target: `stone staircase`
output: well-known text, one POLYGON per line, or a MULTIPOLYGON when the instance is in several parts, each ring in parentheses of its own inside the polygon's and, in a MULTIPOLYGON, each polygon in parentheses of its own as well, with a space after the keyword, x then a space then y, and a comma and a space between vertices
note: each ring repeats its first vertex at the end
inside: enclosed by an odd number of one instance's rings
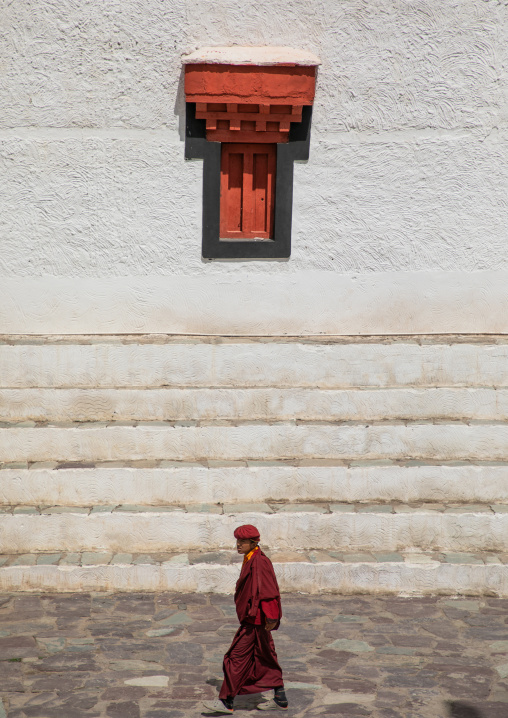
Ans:
POLYGON ((37 590, 166 590, 230 592, 239 573, 231 533, 239 523, 255 523, 262 533, 262 544, 274 561, 283 591, 421 594, 430 593, 508 596, 508 345, 502 338, 243 339, 131 335, 119 337, 3 337, 0 350, 0 591, 37 590))

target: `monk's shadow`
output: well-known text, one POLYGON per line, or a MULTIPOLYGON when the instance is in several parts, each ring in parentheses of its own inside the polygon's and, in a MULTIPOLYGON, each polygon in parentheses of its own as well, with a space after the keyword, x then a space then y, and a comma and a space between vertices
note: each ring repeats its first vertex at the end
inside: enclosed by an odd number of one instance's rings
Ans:
MULTIPOLYGON (((262 696, 262 694, 254 694, 252 695, 240 695, 235 697, 235 704, 234 702, 235 711, 238 710, 250 711, 257 710, 257 705, 265 700, 262 696)), ((215 678, 211 678, 206 681, 206 683, 215 687, 219 690, 222 685, 222 679, 215 678)), ((203 710, 202 715, 212 715, 203 710)))
MULTIPOLYGON (((256 715, 260 713, 257 710, 257 705, 263 701, 260 694, 256 694, 254 695, 236 696, 234 704, 235 713, 237 710, 246 711, 256 711, 256 715)), ((209 712, 208 713, 205 708, 200 715, 205 716, 212 716, 213 714, 209 712)))
POLYGON ((450 718, 482 718, 482 713, 476 708, 468 704, 461 701, 451 701, 447 702, 448 709, 450 718))

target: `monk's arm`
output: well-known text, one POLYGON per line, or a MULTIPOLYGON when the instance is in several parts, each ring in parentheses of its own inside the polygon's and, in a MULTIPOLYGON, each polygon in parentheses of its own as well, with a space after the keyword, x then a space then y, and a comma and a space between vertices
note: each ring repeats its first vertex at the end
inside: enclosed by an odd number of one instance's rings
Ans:
POLYGON ((276 625, 280 618, 278 601, 275 599, 261 601, 261 607, 264 615, 266 619, 266 623, 265 623, 267 630, 272 630, 276 625))

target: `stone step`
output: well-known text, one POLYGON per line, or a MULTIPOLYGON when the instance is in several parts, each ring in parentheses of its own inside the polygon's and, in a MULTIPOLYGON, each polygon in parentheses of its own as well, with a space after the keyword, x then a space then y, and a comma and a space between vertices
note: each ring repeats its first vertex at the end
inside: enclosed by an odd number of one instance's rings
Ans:
POLYGON ((176 427, 153 424, 149 426, 117 426, 85 425, 80 428, 0 428, 0 462, 52 462, 158 461, 165 460, 190 461, 264 461, 329 459, 338 461, 413 460, 432 462, 463 461, 506 461, 508 454, 508 426, 502 424, 482 425, 415 423, 410 425, 392 424, 365 426, 330 425, 258 424, 235 426, 176 427))
MULTIPOLYGON (((281 591, 285 592, 359 594, 431 595, 455 595, 508 597, 508 573, 506 565, 508 556, 501 557, 491 554, 474 557, 452 555, 438 556, 427 552, 392 556, 385 555, 379 560, 371 560, 367 557, 328 558, 324 560, 315 555, 272 556, 281 591)), ((131 591, 145 592, 166 591, 192 593, 232 593, 239 573, 239 565, 215 562, 212 557, 190 563, 188 554, 175 555, 167 560, 162 556, 147 555, 135 557, 125 555, 107 556, 96 554, 58 555, 28 554, 20 556, 4 556, 0 558, 0 592, 27 591, 73 592, 78 591, 131 591)), ((185 619, 177 613, 166 626, 176 625, 185 619)))
POLYGON ((361 507, 338 505, 286 505, 274 510, 271 506, 226 505, 218 512, 202 511, 203 507, 188 507, 187 511, 177 506, 155 507, 97 507, 50 507, 42 510, 30 509, 26 513, 8 509, 0 515, 1 546, 4 553, 71 552, 88 551, 141 553, 226 550, 232 548, 234 528, 240 524, 249 523, 258 526, 263 544, 273 551, 302 551, 306 550, 348 552, 391 552, 403 550, 462 552, 505 552, 507 547, 508 515, 504 504, 500 508, 480 505, 439 508, 400 506, 396 510, 390 505, 361 507))
POLYGON ((134 468, 120 465, 110 468, 35 468, 16 468, 0 470, 0 505, 57 505, 70 506, 136 504, 146 505, 239 503, 246 502, 300 502, 318 501, 339 503, 364 502, 422 502, 508 504, 508 465, 410 466, 290 466, 282 464, 271 465, 244 465, 208 467, 197 465, 172 466, 164 468, 134 468))
POLYGON ((3 388, 57 387, 68 388, 152 387, 313 387, 328 389, 358 387, 508 387, 508 345, 489 343, 422 344, 414 343, 325 343, 321 341, 287 342, 248 341, 213 344, 195 340, 184 343, 118 344, 119 339, 103 338, 92 344, 0 344, 0 381, 3 388))
POLYGON ((198 389, 187 388, 169 389, 118 389, 0 389, 0 422, 98 422, 125 421, 212 422, 278 421, 373 422, 398 420, 411 421, 439 419, 461 421, 504 421, 508 419, 508 389, 437 388, 415 389, 362 389, 344 390, 256 388, 198 389))

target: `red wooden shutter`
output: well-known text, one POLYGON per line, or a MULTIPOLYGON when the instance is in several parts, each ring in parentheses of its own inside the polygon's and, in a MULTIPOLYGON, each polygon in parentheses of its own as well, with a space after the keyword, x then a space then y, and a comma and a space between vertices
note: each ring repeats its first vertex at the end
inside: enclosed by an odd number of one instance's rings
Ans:
POLYGON ((222 143, 221 170, 220 231, 220 237, 226 239, 268 239, 273 237, 275 194, 276 144, 262 144, 222 143))

